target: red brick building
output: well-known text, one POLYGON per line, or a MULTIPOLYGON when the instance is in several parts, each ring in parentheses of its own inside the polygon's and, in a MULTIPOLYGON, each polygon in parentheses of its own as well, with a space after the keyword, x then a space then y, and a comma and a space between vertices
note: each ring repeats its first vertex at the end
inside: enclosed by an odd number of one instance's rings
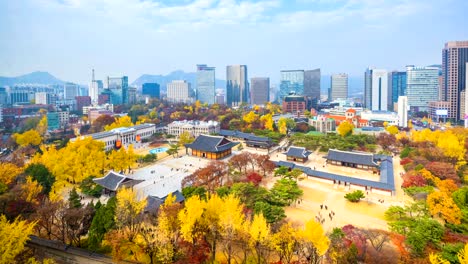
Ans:
POLYGON ((283 114, 284 113, 303 114, 304 112, 307 108, 307 102, 305 97, 304 96, 296 95, 291 95, 284 97, 282 105, 283 114))

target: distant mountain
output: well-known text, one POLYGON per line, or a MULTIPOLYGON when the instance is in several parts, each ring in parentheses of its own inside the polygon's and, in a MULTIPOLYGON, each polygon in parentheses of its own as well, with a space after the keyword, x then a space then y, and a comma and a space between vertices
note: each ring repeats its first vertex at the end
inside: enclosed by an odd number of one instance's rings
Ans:
MULTIPOLYGON (((364 77, 362 76, 348 76, 348 93, 349 97, 362 97, 363 92, 364 90, 364 77)), ((321 94, 326 95, 328 94, 328 89, 330 88, 331 84, 331 75, 322 75, 321 78, 321 94)))
MULTIPOLYGON (((178 70, 166 75, 153 75, 145 74, 136 79, 130 86, 137 86, 140 90, 143 83, 157 83, 161 86, 161 91, 167 91, 166 85, 174 80, 185 80, 191 84, 192 89, 196 89, 196 73, 193 72, 189 73, 179 70, 178 70)), ((226 81, 224 80, 216 79, 215 88, 226 88, 226 81)))
POLYGON ((0 75, 0 86, 11 86, 17 84, 41 84, 45 85, 54 84, 64 84, 65 82, 61 80, 58 79, 49 73, 47 72, 36 71, 28 74, 15 77, 1 77, 0 75))

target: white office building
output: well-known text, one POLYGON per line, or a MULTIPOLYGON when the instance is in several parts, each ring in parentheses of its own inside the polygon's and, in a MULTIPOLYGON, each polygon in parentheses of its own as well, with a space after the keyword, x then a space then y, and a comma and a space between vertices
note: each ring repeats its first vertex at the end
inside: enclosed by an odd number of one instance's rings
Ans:
POLYGON ((209 121, 207 122, 203 121, 191 120, 189 121, 185 120, 183 121, 175 121, 167 125, 167 133, 171 135, 180 136, 183 132, 187 132, 195 138, 201 134, 215 134, 219 133, 220 129, 220 124, 216 121, 209 121))
POLYGON ((78 96, 79 95, 78 90, 78 85, 76 84, 71 83, 68 83, 64 84, 64 99, 67 100, 74 100, 76 96, 78 96))
POLYGON ((398 126, 403 127, 407 127, 408 125, 408 97, 406 96, 399 96, 397 106, 398 104, 398 126))
POLYGON ((344 99, 348 98, 348 75, 345 73, 342 73, 338 74, 333 74, 331 77, 331 100, 344 99))
POLYGON ((191 86, 187 81, 183 80, 175 80, 167 84, 167 100, 173 102, 188 103, 192 103, 193 101, 191 86))
POLYGON ((41 104, 45 105, 49 103, 48 98, 48 94, 45 92, 38 92, 36 93, 35 94, 35 104, 41 104))
POLYGON ((416 67, 411 65, 406 67, 407 73, 407 83, 406 94, 408 98, 408 104, 412 112, 425 111, 429 111, 429 102, 438 100, 439 84, 439 68, 435 67, 416 67))

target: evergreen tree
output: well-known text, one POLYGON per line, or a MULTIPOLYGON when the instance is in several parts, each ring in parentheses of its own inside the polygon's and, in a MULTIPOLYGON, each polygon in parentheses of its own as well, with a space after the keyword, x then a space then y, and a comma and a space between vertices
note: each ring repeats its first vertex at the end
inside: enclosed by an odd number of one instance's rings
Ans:
POLYGON ((77 192, 75 187, 70 191, 68 200, 69 202, 69 208, 81 208, 82 206, 80 199, 80 197, 77 192))

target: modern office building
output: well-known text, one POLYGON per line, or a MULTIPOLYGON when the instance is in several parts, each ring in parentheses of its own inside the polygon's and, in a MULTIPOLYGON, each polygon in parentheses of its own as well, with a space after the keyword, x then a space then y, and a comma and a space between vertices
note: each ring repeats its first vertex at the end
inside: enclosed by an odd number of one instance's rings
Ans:
POLYGON ((50 104, 55 105, 56 101, 56 96, 52 94, 45 92, 38 92, 36 93, 35 94, 35 104, 41 104, 48 105, 50 104))
POLYGON ((365 73, 365 78, 364 101, 364 106, 369 109, 375 111, 387 111, 388 109, 389 96, 388 81, 388 74, 386 70, 368 68, 365 73))
POLYGON ((228 106, 238 106, 242 103, 249 103, 250 100, 249 95, 250 95, 249 88, 247 70, 247 65, 230 65, 226 67, 226 79, 227 83, 226 90, 226 102, 228 106))
POLYGON ((389 88, 391 91, 391 98, 392 98, 390 106, 391 106, 389 110, 393 110, 394 106, 398 101, 399 96, 405 96, 406 94, 406 89, 407 77, 406 72, 396 71, 392 71, 394 72, 389 73, 389 88))
POLYGON ((144 83, 142 86, 142 95, 147 95, 153 98, 160 98, 160 85, 157 83, 144 83))
POLYGON ((167 100, 171 102, 186 103, 192 103, 193 99, 191 87, 190 83, 184 80, 175 80, 170 83, 167 84, 167 100))
POLYGON ((266 77, 254 77, 256 78, 251 78, 250 86, 251 94, 251 104, 254 105, 262 105, 270 101, 270 79, 266 77))
POLYGON ((407 70, 406 74, 407 76, 406 95, 408 99, 408 104, 411 112, 428 111, 429 109, 429 102, 436 101, 438 100, 439 85, 438 76, 439 69, 435 67, 416 67, 412 65, 406 66, 407 70))
POLYGON ((283 113, 289 113, 296 114, 300 115, 304 113, 305 110, 307 110, 307 101, 305 96, 301 95, 298 95, 293 94, 286 96, 283 98, 282 105, 282 109, 283 113))
POLYGON ((128 102, 128 78, 127 76, 124 76, 120 77, 107 77, 107 88, 109 92, 110 90, 110 103, 114 104, 115 105, 127 104, 128 102))
POLYGON ((207 135, 219 133, 220 129, 220 124, 216 121, 209 121, 185 120, 183 121, 174 121, 167 125, 167 133, 179 137, 183 132, 188 132, 191 136, 196 137, 202 134, 207 134, 207 135))
POLYGON ((280 89, 278 98, 280 102, 282 101, 284 97, 285 97, 291 93, 294 93, 298 95, 303 95, 304 93, 304 70, 284 70, 280 72, 280 89))
POLYGON ((4 87, 0 87, 0 106, 2 105, 6 105, 8 102, 8 96, 7 89, 4 87))
POLYGON ((93 68, 92 73, 92 79, 89 88, 88 94, 91 98, 91 100, 93 104, 97 104, 99 95, 102 93, 104 86, 103 88, 103 84, 102 80, 95 80, 95 73, 93 68))
POLYGON ((224 95, 222 94, 218 94, 216 95, 216 99, 215 103, 222 105, 226 103, 225 102, 224 95))
POLYGON ((78 85, 73 83, 67 83, 65 84, 64 85, 64 99, 67 100, 71 100, 75 99, 76 96, 79 96, 78 90, 78 85))
POLYGON ((22 91, 15 91, 9 93, 9 103, 13 105, 14 104, 29 104, 34 98, 35 100, 35 94, 34 92, 22 91))
POLYGON ((408 125, 408 112, 409 108, 408 104, 408 100, 407 96, 399 96, 398 99, 397 103, 398 105, 398 126, 403 127, 407 127, 408 125))
POLYGON ((90 106, 92 102, 91 97, 89 96, 77 96, 75 97, 76 101, 76 109, 81 113, 83 113, 83 107, 90 106))
POLYGON ((196 99, 202 103, 215 104, 215 67, 209 67, 205 64, 197 64, 197 84, 196 99))
POLYGON ((60 128, 60 125, 59 116, 58 112, 50 112, 48 113, 47 114, 47 129, 50 131, 56 130, 60 128))
POLYGON ((312 99, 312 101, 318 102, 320 99, 321 92, 320 88, 321 72, 320 68, 317 69, 304 71, 304 95, 312 99))
POLYGON ((135 87, 129 87, 128 90, 128 104, 132 105, 136 103, 137 99, 137 88, 135 87))
POLYGON ((333 101, 339 99, 346 99, 348 96, 348 75, 345 73, 341 73, 339 74, 335 74, 331 75, 331 100, 333 101))
POLYGON ((465 117, 460 111, 460 92, 467 88, 466 73, 468 58, 468 41, 451 41, 446 43, 442 52, 442 83, 443 85, 441 99, 450 103, 450 107, 448 113, 448 118, 451 119, 461 120, 465 117))

